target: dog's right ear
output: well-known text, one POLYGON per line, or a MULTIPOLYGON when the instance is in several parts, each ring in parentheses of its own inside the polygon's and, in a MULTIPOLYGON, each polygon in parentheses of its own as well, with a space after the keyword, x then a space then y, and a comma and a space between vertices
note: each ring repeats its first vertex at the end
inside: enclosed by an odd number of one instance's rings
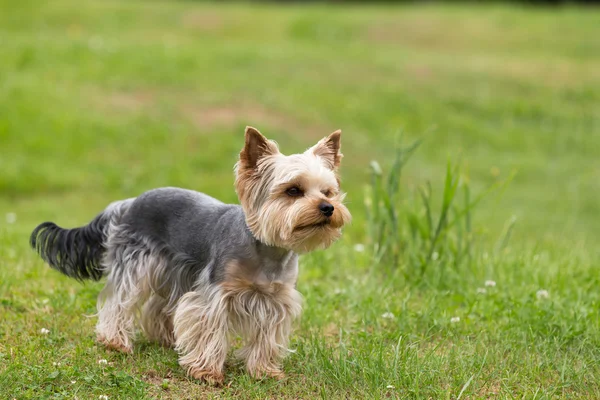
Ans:
POLYGON ((245 145, 240 154, 240 163, 246 168, 250 168, 254 169, 260 159, 266 156, 278 154, 279 152, 276 144, 265 137, 255 128, 247 126, 245 130, 245 145))

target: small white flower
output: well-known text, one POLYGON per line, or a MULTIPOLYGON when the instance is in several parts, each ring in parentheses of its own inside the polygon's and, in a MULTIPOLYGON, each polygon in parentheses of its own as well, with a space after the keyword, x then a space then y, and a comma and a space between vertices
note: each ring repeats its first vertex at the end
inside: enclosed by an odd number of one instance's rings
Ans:
POLYGON ((105 359, 100 359, 99 361, 98 359, 98 364, 103 365, 103 364, 105 365, 107 364, 107 360, 105 359))
POLYGON ((77 381, 73 380, 72 379, 71 384, 75 384, 76 382, 77 381))
POLYGON ((387 389, 395 389, 395 386, 391 385, 387 385, 387 389))
POLYGON ((342 294, 346 291, 345 290, 340 288, 335 288, 337 289, 334 289, 333 293, 336 295, 342 294))
POLYGON ((47 329, 46 328, 42 328, 40 331, 41 334, 45 335, 49 334, 50 331, 47 329))
POLYGON ((358 243, 354 245, 354 250, 357 252, 361 253, 365 251, 365 245, 360 243, 358 243))
POLYGON ((431 259, 435 261, 436 260, 439 258, 439 253, 437 252, 433 252, 431 256, 431 259))
POLYGON ((388 319, 394 319, 395 317, 393 313, 389 312, 386 312, 380 316, 383 318, 388 319))
POLYGON ((49 299, 43 299, 42 302, 42 304, 46 304, 49 303, 49 299))
POLYGON ((108 400, 108 396, 106 395, 100 395, 99 398, 99 400, 108 400))
POLYGON ((452 323, 456 323, 460 322, 460 317, 452 317, 450 321, 452 323))
POLYGON ((477 288, 477 293, 480 294, 486 294, 487 292, 488 291, 484 288, 477 288))
POLYGON ((496 286, 496 282, 492 280, 486 280, 485 282, 485 286, 490 287, 494 287, 496 286))
POLYGON ((549 298, 549 292, 546 290, 538 290, 536 293, 536 297, 539 299, 545 299, 549 298))
POLYGON ((8 224, 13 224, 16 222, 17 218, 17 217, 16 213, 12 212, 8 212, 5 217, 8 224))
POLYGON ((59 366, 62 364, 59 362, 53 362, 53 366, 59 366))

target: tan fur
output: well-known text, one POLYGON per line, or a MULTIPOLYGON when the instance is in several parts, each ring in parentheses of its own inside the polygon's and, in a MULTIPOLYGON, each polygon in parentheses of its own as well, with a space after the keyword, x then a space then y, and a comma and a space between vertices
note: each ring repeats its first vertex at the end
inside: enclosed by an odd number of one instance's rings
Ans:
POLYGON ((134 352, 131 346, 127 345, 125 341, 119 338, 115 338, 109 339, 102 335, 97 335, 97 341, 107 347, 108 349, 120 352, 130 354, 134 352))
POLYGON ((200 379, 212 384, 222 384, 224 379, 223 366, 228 350, 228 303, 223 295, 221 288, 217 286, 209 286, 197 292, 188 292, 181 299, 174 314, 174 332, 176 340, 176 350, 181 354, 179 362, 186 370, 188 374, 196 379, 200 379))
POLYGON ((144 306, 142 313, 141 326, 148 339, 159 343, 166 347, 174 347, 175 341, 173 331, 173 326, 172 317, 168 314, 166 309, 168 301, 162 297, 156 294, 153 294, 144 306))
POLYGON ((245 361, 247 370, 254 377, 283 377, 281 362, 287 351, 288 339, 291 331, 293 319, 299 315, 301 310, 301 297, 291 282, 271 282, 245 268, 239 262, 233 262, 226 269, 226 279, 218 286, 209 287, 199 292, 189 292, 181 298, 174 317, 174 326, 176 341, 176 348, 181 354, 180 363, 191 376, 215 384, 223 383, 223 366, 229 345, 228 334, 235 333, 243 338, 244 346, 235 353, 245 361))
POLYGON ((322 158, 327 164, 330 169, 336 170, 340 165, 343 155, 340 151, 341 147, 341 130, 337 130, 327 137, 321 140, 308 151, 312 152, 315 155, 322 158))
POLYGON ((138 318, 140 308, 149 294, 149 290, 143 279, 135 285, 131 282, 120 281, 119 284, 112 283, 110 275, 107 284, 100 294, 98 300, 98 322, 96 328, 97 336, 97 340, 111 349, 129 353, 133 353, 133 341, 135 334, 135 323, 138 318))
POLYGON ((288 350, 288 342, 293 320, 300 315, 302 298, 300 294, 295 290, 293 282, 273 282, 253 273, 238 263, 233 263, 226 269, 227 279, 222 283, 223 293, 228 299, 229 318, 233 332, 238 334, 244 339, 244 346, 235 354, 245 361, 248 372, 255 378, 270 377, 282 378, 281 362, 288 350))
POLYGON ((339 188, 339 179, 336 172, 342 157, 340 150, 340 139, 341 131, 336 131, 302 154, 287 156, 281 154, 274 144, 270 142, 254 129, 249 127, 246 131, 246 145, 240 154, 240 159, 236 167, 236 191, 246 215, 247 224, 255 237, 264 243, 302 253, 321 248, 327 248, 341 236, 341 226, 351 221, 351 215, 343 203, 345 196, 339 188), (335 207, 333 216, 327 220, 319 211, 318 206, 323 201, 327 201, 335 207), (290 198, 285 191, 292 186, 300 187, 305 195, 297 198, 290 198), (326 225, 314 226, 326 221, 326 225), (325 196, 329 191, 330 197, 325 196))

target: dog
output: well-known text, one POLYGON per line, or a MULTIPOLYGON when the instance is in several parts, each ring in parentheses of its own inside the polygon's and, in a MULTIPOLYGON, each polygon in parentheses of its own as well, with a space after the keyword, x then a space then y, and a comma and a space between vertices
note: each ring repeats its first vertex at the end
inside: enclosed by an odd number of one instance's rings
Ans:
POLYGON ((245 143, 235 167, 235 188, 241 205, 225 204, 205 194, 190 190, 168 187, 151 190, 136 197, 112 203, 86 226, 66 230, 51 222, 42 223, 31 233, 30 244, 51 267, 77 280, 106 278, 106 284, 98 297, 97 341, 114 350, 132 353, 136 326, 140 325, 147 338, 175 349, 180 355, 179 362, 189 376, 217 385, 224 382, 224 366, 232 335, 240 335, 244 344, 235 354, 245 362, 247 372, 254 378, 283 378, 282 361, 286 354, 293 321, 301 312, 302 297, 296 289, 299 254, 326 248, 340 238, 343 226, 350 222, 351 214, 345 205, 338 172, 341 160, 341 131, 334 132, 303 153, 286 156, 281 153, 276 143, 267 139, 254 127, 246 127, 245 143))

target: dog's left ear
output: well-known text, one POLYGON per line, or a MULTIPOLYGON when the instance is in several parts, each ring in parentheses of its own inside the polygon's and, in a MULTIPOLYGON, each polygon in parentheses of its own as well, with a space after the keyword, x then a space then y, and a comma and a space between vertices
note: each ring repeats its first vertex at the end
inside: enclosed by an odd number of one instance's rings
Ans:
POLYGON ((343 155, 340 151, 341 147, 341 130, 336 130, 327 137, 322 139, 314 146, 307 150, 315 155, 322 158, 326 164, 330 169, 335 170, 339 167, 343 155))

